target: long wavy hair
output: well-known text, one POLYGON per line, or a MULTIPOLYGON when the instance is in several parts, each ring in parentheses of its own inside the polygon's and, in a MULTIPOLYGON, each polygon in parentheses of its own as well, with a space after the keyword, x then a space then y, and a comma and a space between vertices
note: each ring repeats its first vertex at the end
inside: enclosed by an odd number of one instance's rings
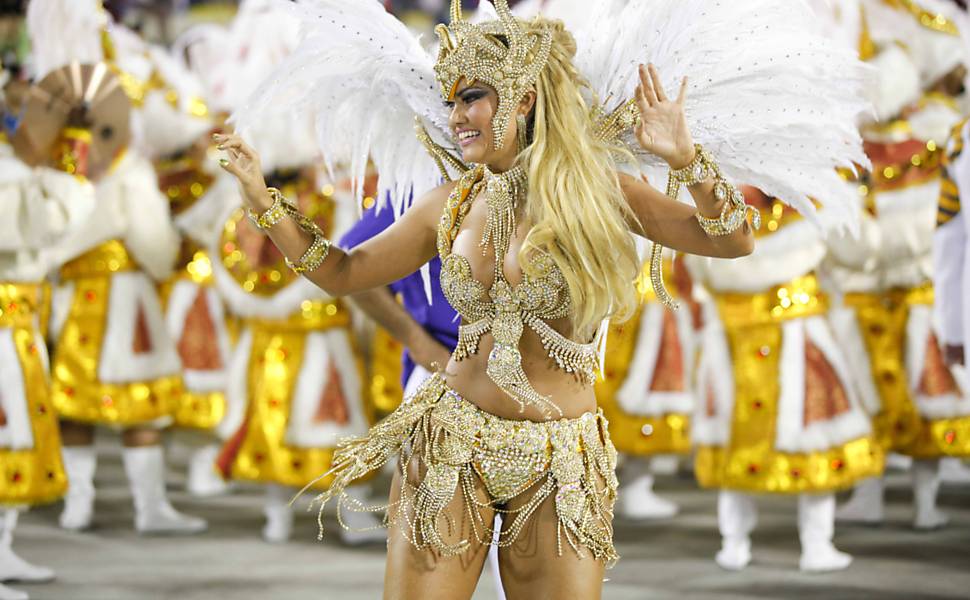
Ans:
POLYGON ((620 150, 595 137, 592 112, 582 92, 589 87, 572 63, 576 48, 575 40, 560 21, 540 18, 522 24, 528 28, 548 28, 553 34, 551 55, 536 84, 537 99, 529 124, 531 143, 518 158, 528 174, 529 187, 526 214, 533 224, 519 253, 520 263, 528 272, 530 253, 543 252, 549 254, 563 273, 572 299, 574 327, 579 334, 589 336, 604 318, 628 319, 639 304, 634 282, 640 271, 640 263, 629 225, 633 215, 620 188, 615 158, 620 150))

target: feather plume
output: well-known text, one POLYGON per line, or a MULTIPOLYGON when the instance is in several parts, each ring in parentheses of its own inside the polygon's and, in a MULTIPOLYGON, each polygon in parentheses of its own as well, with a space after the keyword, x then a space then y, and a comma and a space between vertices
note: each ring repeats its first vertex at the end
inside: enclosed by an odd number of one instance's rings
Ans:
MULTIPOLYGON (((686 110, 693 137, 713 154, 727 176, 737 182, 752 185, 787 202, 807 216, 823 224, 856 226, 857 215, 836 168, 868 164, 856 125, 858 116, 869 109, 862 95, 868 72, 852 51, 826 38, 810 8, 801 0, 748 0, 739 3, 720 0, 608 0, 596 4, 584 28, 577 32, 577 65, 610 111, 632 96, 638 83, 637 64, 652 62, 658 69, 668 94, 675 94, 683 77, 690 77, 686 110), (825 209, 816 212, 813 199, 825 209)), ((626 142, 646 170, 661 166, 658 158, 641 152, 631 134, 626 142)))
POLYGON ((448 113, 440 97, 433 71, 433 59, 421 46, 415 35, 375 0, 302 0, 289 8, 302 23, 302 39, 297 49, 285 59, 234 117, 239 129, 245 129, 259 120, 262 113, 274 106, 285 106, 294 111, 312 113, 316 137, 330 171, 338 164, 348 167, 359 194, 370 159, 379 173, 380 199, 389 198, 398 213, 409 200, 439 185, 442 176, 414 134, 415 117, 419 118, 435 142, 444 143, 451 138, 447 133, 448 113))
POLYGON ((72 62, 93 63, 101 61, 103 57, 100 33, 109 20, 99 0, 33 0, 27 4, 26 24, 32 47, 31 60, 31 74, 38 81, 49 73, 72 62))
MULTIPOLYGON (((818 20, 803 0, 604 0, 588 4, 589 12, 575 32, 579 49, 575 62, 592 87, 608 113, 631 97, 637 84, 637 63, 654 62, 668 91, 675 93, 682 76, 691 77, 686 112, 695 138, 714 155, 727 175, 739 183, 750 184, 784 200, 823 225, 855 225, 857 204, 836 172, 836 167, 868 166, 855 122, 869 108, 862 94, 869 72, 852 49, 825 38, 818 20)), ((261 114, 272 107, 313 114, 316 138, 329 165, 344 164, 359 183, 371 159, 380 175, 380 187, 400 211, 409 198, 436 186, 441 176, 411 131, 416 116, 437 143, 452 147, 446 114, 434 80, 433 59, 412 33, 376 0, 299 0, 286 6, 302 22, 300 43, 234 116, 241 129, 259 121, 261 114)), ((626 140, 644 172, 661 167, 659 160, 640 151, 631 135, 626 140)))

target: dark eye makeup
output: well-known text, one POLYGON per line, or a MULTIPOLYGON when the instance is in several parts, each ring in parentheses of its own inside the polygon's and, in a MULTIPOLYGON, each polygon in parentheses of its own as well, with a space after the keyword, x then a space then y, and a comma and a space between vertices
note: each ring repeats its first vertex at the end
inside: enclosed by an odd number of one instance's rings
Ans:
POLYGON ((469 104, 486 96, 487 92, 484 90, 476 88, 469 88, 462 91, 458 96, 464 103, 469 104))
MULTIPOLYGON (((471 88, 467 88, 456 94, 455 98, 466 104, 470 104, 488 95, 488 91, 480 88, 471 88)), ((454 107, 455 103, 454 101, 444 101, 444 106, 450 109, 454 107)))

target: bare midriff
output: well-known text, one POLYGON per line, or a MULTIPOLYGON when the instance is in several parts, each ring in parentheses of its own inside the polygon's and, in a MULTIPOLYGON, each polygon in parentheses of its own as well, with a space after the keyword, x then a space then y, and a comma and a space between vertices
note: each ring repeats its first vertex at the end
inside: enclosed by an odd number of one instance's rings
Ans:
POLYGON ((502 418, 513 420, 526 420, 539 422, 561 418, 577 418, 588 412, 596 412, 596 404, 593 388, 574 374, 563 371, 548 356, 541 344, 537 335, 527 330, 523 335, 520 347, 523 359, 523 367, 536 390, 552 399, 562 412, 563 416, 546 416, 535 406, 526 406, 521 412, 519 405, 497 386, 486 374, 487 360, 493 345, 493 337, 487 333, 482 339, 479 352, 460 361, 452 358, 444 371, 448 385, 464 398, 486 412, 502 418))
MULTIPOLYGON (((549 397, 563 414, 547 415, 535 405, 522 406, 494 383, 487 373, 488 359, 494 345, 494 336, 489 332, 482 336, 476 352, 458 360, 453 356, 445 369, 445 376, 448 383, 456 392, 485 412, 507 419, 541 422, 563 418, 575 418, 597 409, 592 386, 581 376, 564 370, 552 359, 536 333, 525 327, 518 348, 522 357, 522 366, 532 386, 541 394, 549 397)), ((477 198, 473 202, 451 247, 451 253, 463 256, 470 264, 474 278, 488 290, 494 282, 494 250, 490 243, 484 250, 480 244, 487 219, 487 208, 483 199, 477 198)), ((519 251, 531 226, 521 216, 504 259, 503 272, 510 284, 516 287, 523 278, 519 262, 519 251)), ((569 317, 545 322, 565 337, 572 338, 573 327, 569 317)), ((461 324, 469 325, 464 318, 461 324)))

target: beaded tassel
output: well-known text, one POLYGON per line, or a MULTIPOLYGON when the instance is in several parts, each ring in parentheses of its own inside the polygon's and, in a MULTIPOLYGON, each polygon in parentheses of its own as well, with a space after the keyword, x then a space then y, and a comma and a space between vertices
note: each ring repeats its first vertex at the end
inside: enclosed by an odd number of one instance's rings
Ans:
POLYGON ((487 251, 487 246, 490 241, 494 248, 496 259, 495 269, 497 275, 501 272, 502 266, 498 259, 506 254, 512 237, 516 229, 515 208, 518 197, 524 194, 525 173, 519 166, 499 175, 494 175, 486 167, 485 172, 486 182, 485 198, 488 209, 486 224, 480 244, 484 256, 487 251))
MULTIPOLYGON (((336 500, 339 510, 345 503, 353 503, 345 490, 357 480, 371 472, 381 469, 390 458, 401 452, 403 445, 412 439, 414 429, 426 415, 430 403, 446 390, 445 382, 439 378, 433 378, 421 389, 412 402, 403 404, 397 410, 371 429, 367 437, 342 440, 333 456, 331 469, 304 487, 301 494, 320 481, 332 477, 333 481, 327 490, 315 497, 314 502, 319 503, 318 522, 318 540, 323 538, 323 512, 329 501, 336 500)), ((367 510, 377 511, 392 508, 385 506, 367 510)))
POLYGON ((659 301, 666 307, 676 310, 680 308, 679 303, 675 301, 666 288, 663 278, 663 263, 662 258, 663 246, 654 242, 651 249, 650 266, 650 278, 652 286, 659 301))
POLYGON ((522 366, 522 358, 519 346, 523 329, 523 312, 514 289, 505 278, 503 264, 516 228, 515 212, 517 200, 525 195, 526 176, 524 170, 518 166, 500 175, 495 175, 485 169, 486 184, 485 197, 488 211, 485 229, 480 244, 484 254, 490 242, 494 250, 494 279, 490 295, 496 307, 496 313, 491 322, 491 330, 496 342, 487 360, 486 373, 498 387, 519 403, 521 412, 527 404, 535 406, 546 416, 557 415, 561 417, 563 413, 548 397, 539 393, 532 387, 522 366))

